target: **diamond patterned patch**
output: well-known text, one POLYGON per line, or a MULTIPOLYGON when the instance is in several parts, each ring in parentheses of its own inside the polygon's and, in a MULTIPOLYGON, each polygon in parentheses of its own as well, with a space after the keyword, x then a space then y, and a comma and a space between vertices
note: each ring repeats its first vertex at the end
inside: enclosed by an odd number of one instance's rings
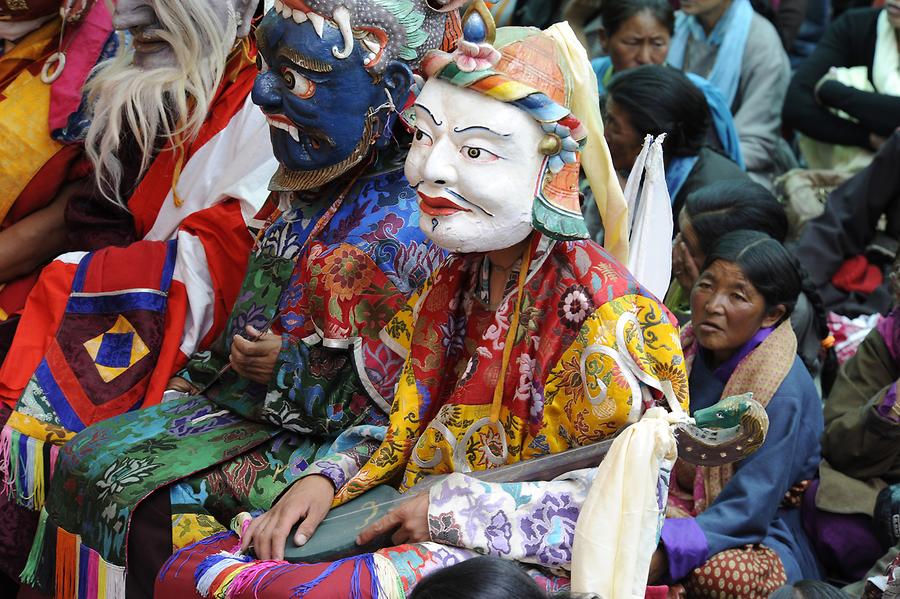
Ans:
POLYGON ((87 352, 94 361, 96 367, 103 381, 109 383, 133 366, 148 354, 149 350, 131 323, 124 316, 119 315, 114 325, 107 331, 83 344, 87 352))

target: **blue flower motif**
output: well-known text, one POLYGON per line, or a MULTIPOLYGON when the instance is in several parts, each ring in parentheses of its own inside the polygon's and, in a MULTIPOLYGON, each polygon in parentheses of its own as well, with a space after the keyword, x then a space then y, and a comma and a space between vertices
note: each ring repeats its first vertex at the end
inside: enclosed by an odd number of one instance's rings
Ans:
POLYGON ((541 123, 542 128, 548 138, 555 138, 559 140, 557 151, 553 154, 549 155, 548 167, 551 172, 556 173, 560 172, 566 164, 574 164, 577 160, 577 154, 581 147, 581 143, 573 137, 571 129, 557 122, 553 123, 541 123))
POLYGON ((519 525, 525 537, 526 554, 536 556, 542 564, 552 566, 561 566, 570 562, 578 511, 574 506, 572 497, 565 493, 558 496, 548 495, 541 506, 519 525))
POLYGON ((485 530, 485 534, 487 539, 489 548, 498 555, 508 555, 511 551, 510 542, 512 535, 512 528, 510 523, 504 512, 496 512, 491 519, 490 523, 485 530))

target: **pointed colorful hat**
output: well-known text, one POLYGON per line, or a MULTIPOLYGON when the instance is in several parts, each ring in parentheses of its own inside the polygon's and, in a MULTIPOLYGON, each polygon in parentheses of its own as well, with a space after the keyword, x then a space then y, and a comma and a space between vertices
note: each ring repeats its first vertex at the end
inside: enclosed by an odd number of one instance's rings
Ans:
POLYGON ((585 51, 567 24, 558 24, 543 32, 533 28, 508 27, 495 29, 492 17, 483 2, 479 0, 470 7, 463 18, 463 39, 454 53, 433 51, 424 58, 422 69, 428 78, 436 77, 457 86, 473 90, 503 102, 512 104, 531 115, 542 127, 544 134, 539 149, 545 157, 543 173, 537 189, 533 211, 533 226, 544 234, 559 240, 583 239, 589 236, 580 208, 579 175, 583 164, 594 193, 605 227, 605 247, 620 260, 627 260, 627 211, 603 135, 596 81, 585 51))

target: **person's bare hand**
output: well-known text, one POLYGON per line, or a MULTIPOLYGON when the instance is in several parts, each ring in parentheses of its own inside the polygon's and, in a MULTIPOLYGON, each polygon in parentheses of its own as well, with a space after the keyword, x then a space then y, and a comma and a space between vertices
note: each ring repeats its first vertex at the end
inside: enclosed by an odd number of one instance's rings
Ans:
POLYGON ((670 586, 667 596, 667 599, 685 599, 687 596, 685 586, 679 583, 670 586))
POLYGON ((429 541, 430 537, 428 522, 429 493, 421 493, 403 503, 359 534, 356 541, 358 545, 365 545, 384 533, 395 530, 391 538, 391 542, 396 545, 429 541))
POLYGON ((196 394, 199 390, 187 380, 181 377, 175 376, 167 384, 166 390, 171 390, 190 395, 196 394))
POLYGON ((690 291, 699 276, 699 269, 680 233, 676 237, 673 245, 672 264, 672 268, 673 274, 685 291, 690 291))
POLYGON ((787 507, 793 507, 795 508, 800 507, 802 500, 804 494, 811 484, 811 480, 805 480, 793 486, 785 493, 782 504, 787 507))
POLYGON ((283 560, 286 541, 294 525, 302 520, 293 538, 295 545, 302 546, 308 541, 330 510, 335 492, 332 482, 326 477, 319 475, 311 475, 293 484, 279 499, 269 511, 251 521, 241 539, 241 552, 245 551, 252 546, 258 559, 263 560, 283 560))
POLYGON ((271 380, 282 345, 282 337, 269 332, 261 333, 249 324, 245 329, 250 340, 240 335, 234 335, 231 351, 230 362, 234 371, 241 376, 257 383, 266 384, 271 380))
POLYGON ((661 544, 652 555, 648 577, 648 584, 656 584, 668 571, 668 560, 666 552, 663 546, 661 544))

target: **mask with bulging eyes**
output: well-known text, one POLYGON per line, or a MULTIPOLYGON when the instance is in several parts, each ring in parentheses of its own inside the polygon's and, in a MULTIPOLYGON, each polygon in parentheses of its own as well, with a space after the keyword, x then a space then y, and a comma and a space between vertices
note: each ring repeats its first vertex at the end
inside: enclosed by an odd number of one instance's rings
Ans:
POLYGON ((274 153, 281 165, 269 188, 280 191, 314 189, 338 177, 363 161, 373 149, 389 142, 393 112, 406 103, 412 83, 412 72, 426 52, 433 49, 453 47, 460 30, 457 8, 466 0, 276 0, 273 9, 267 13, 257 30, 260 73, 253 88, 253 100, 264 112, 270 125, 274 153))

